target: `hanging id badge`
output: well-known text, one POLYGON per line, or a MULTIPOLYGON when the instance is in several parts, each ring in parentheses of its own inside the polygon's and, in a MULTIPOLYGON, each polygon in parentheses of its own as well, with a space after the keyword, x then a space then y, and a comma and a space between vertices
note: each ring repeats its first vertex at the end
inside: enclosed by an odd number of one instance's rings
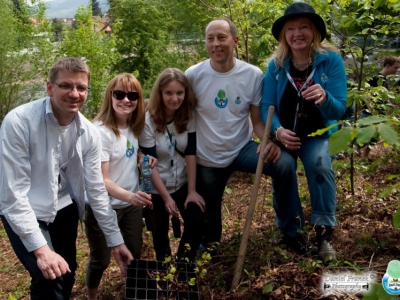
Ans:
MULTIPOLYGON (((166 129, 168 134, 169 140, 169 152, 171 160, 171 164, 172 174, 175 174, 175 170, 177 166, 176 167, 176 162, 174 163, 175 148, 176 142, 173 137, 173 134, 171 134, 167 127, 166 129)), ((168 178, 166 181, 166 187, 175 187, 176 185, 176 179, 174 178, 168 178)))

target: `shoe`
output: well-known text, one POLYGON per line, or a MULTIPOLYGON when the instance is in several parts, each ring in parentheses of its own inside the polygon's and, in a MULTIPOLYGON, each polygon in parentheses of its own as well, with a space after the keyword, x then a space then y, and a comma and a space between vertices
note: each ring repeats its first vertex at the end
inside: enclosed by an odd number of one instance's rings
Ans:
POLYGON ((318 252, 318 256, 323 260, 321 261, 326 262, 337 259, 337 254, 333 246, 332 240, 333 238, 333 230, 331 226, 327 226, 321 225, 323 226, 315 226, 315 229, 317 234, 318 252))
POLYGON ((284 234, 281 240, 281 243, 286 245, 288 248, 292 250, 296 253, 300 255, 304 255, 307 254, 307 247, 305 239, 301 236, 296 236, 296 237, 285 235, 284 234))
POLYGON ((323 262, 327 262, 332 260, 336 260, 337 258, 336 252, 333 247, 331 238, 327 237, 326 236, 321 242, 318 249, 318 255, 322 260, 323 262))

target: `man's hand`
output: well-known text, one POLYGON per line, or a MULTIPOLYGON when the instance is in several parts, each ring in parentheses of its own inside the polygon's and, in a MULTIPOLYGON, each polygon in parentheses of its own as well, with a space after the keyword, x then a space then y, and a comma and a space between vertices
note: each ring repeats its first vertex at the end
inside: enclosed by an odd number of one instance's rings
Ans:
POLYGON ((114 257, 121 271, 121 273, 125 278, 126 274, 126 270, 128 265, 133 261, 133 257, 131 253, 127 248, 125 244, 122 244, 117 246, 113 247, 113 251, 114 257))
POLYGON ((47 244, 33 251, 37 259, 37 264, 43 275, 47 279, 51 279, 53 280, 67 273, 70 273, 71 271, 69 268, 68 263, 58 254, 50 249, 50 248, 47 244))
MULTIPOLYGON (((264 159, 264 163, 268 163, 272 161, 274 163, 275 163, 280 159, 281 155, 281 151, 280 147, 273 142, 272 141, 268 141, 262 154, 262 158, 264 159)), ((257 150, 257 153, 261 152, 260 151, 260 145, 257 150)))

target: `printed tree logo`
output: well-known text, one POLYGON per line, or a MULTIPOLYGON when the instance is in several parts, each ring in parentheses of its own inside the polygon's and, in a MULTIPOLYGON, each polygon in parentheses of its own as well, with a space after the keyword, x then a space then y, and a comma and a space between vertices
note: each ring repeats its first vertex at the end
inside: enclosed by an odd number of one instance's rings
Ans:
POLYGON ((218 107, 222 108, 226 107, 227 103, 228 103, 228 99, 226 97, 226 92, 222 89, 221 88, 218 92, 217 97, 215 99, 215 103, 218 107))

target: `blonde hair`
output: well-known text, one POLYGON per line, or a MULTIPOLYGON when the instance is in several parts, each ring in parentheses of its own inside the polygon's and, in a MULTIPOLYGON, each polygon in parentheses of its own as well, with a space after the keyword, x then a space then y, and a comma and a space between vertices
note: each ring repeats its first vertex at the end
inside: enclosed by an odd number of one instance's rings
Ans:
POLYGON ((139 93, 139 97, 136 108, 130 115, 128 119, 128 126, 132 131, 137 138, 139 137, 141 133, 144 128, 145 122, 145 108, 142 90, 141 86, 138 80, 131 74, 126 73, 122 73, 117 75, 108 83, 105 94, 103 103, 100 111, 94 119, 93 121, 102 121, 105 126, 113 131, 118 138, 120 136, 120 132, 117 125, 117 120, 115 112, 113 108, 112 101, 112 93, 116 86, 120 83, 122 86, 124 91, 136 91, 139 93))
MULTIPOLYGON (((275 64, 277 68, 284 68, 284 61, 286 57, 291 56, 291 49, 286 40, 285 34, 288 24, 287 20, 280 33, 278 46, 272 57, 274 58, 275 64)), ((310 57, 312 60, 314 51, 319 52, 317 53, 325 54, 329 51, 333 51, 339 53, 338 49, 334 46, 321 41, 321 34, 312 21, 308 19, 312 33, 314 38, 312 43, 310 47, 310 57)), ((292 20, 294 19, 289 19, 292 20)))
POLYGON ((196 105, 196 101, 188 80, 184 73, 180 70, 175 68, 167 68, 159 75, 153 86, 150 98, 148 102, 147 108, 152 119, 155 124, 157 132, 164 133, 167 125, 165 110, 165 105, 162 97, 162 93, 161 89, 170 83, 170 82, 177 81, 181 83, 185 89, 185 97, 181 106, 175 111, 174 122, 178 133, 182 133, 187 130, 187 126, 193 115, 193 111, 196 105))

